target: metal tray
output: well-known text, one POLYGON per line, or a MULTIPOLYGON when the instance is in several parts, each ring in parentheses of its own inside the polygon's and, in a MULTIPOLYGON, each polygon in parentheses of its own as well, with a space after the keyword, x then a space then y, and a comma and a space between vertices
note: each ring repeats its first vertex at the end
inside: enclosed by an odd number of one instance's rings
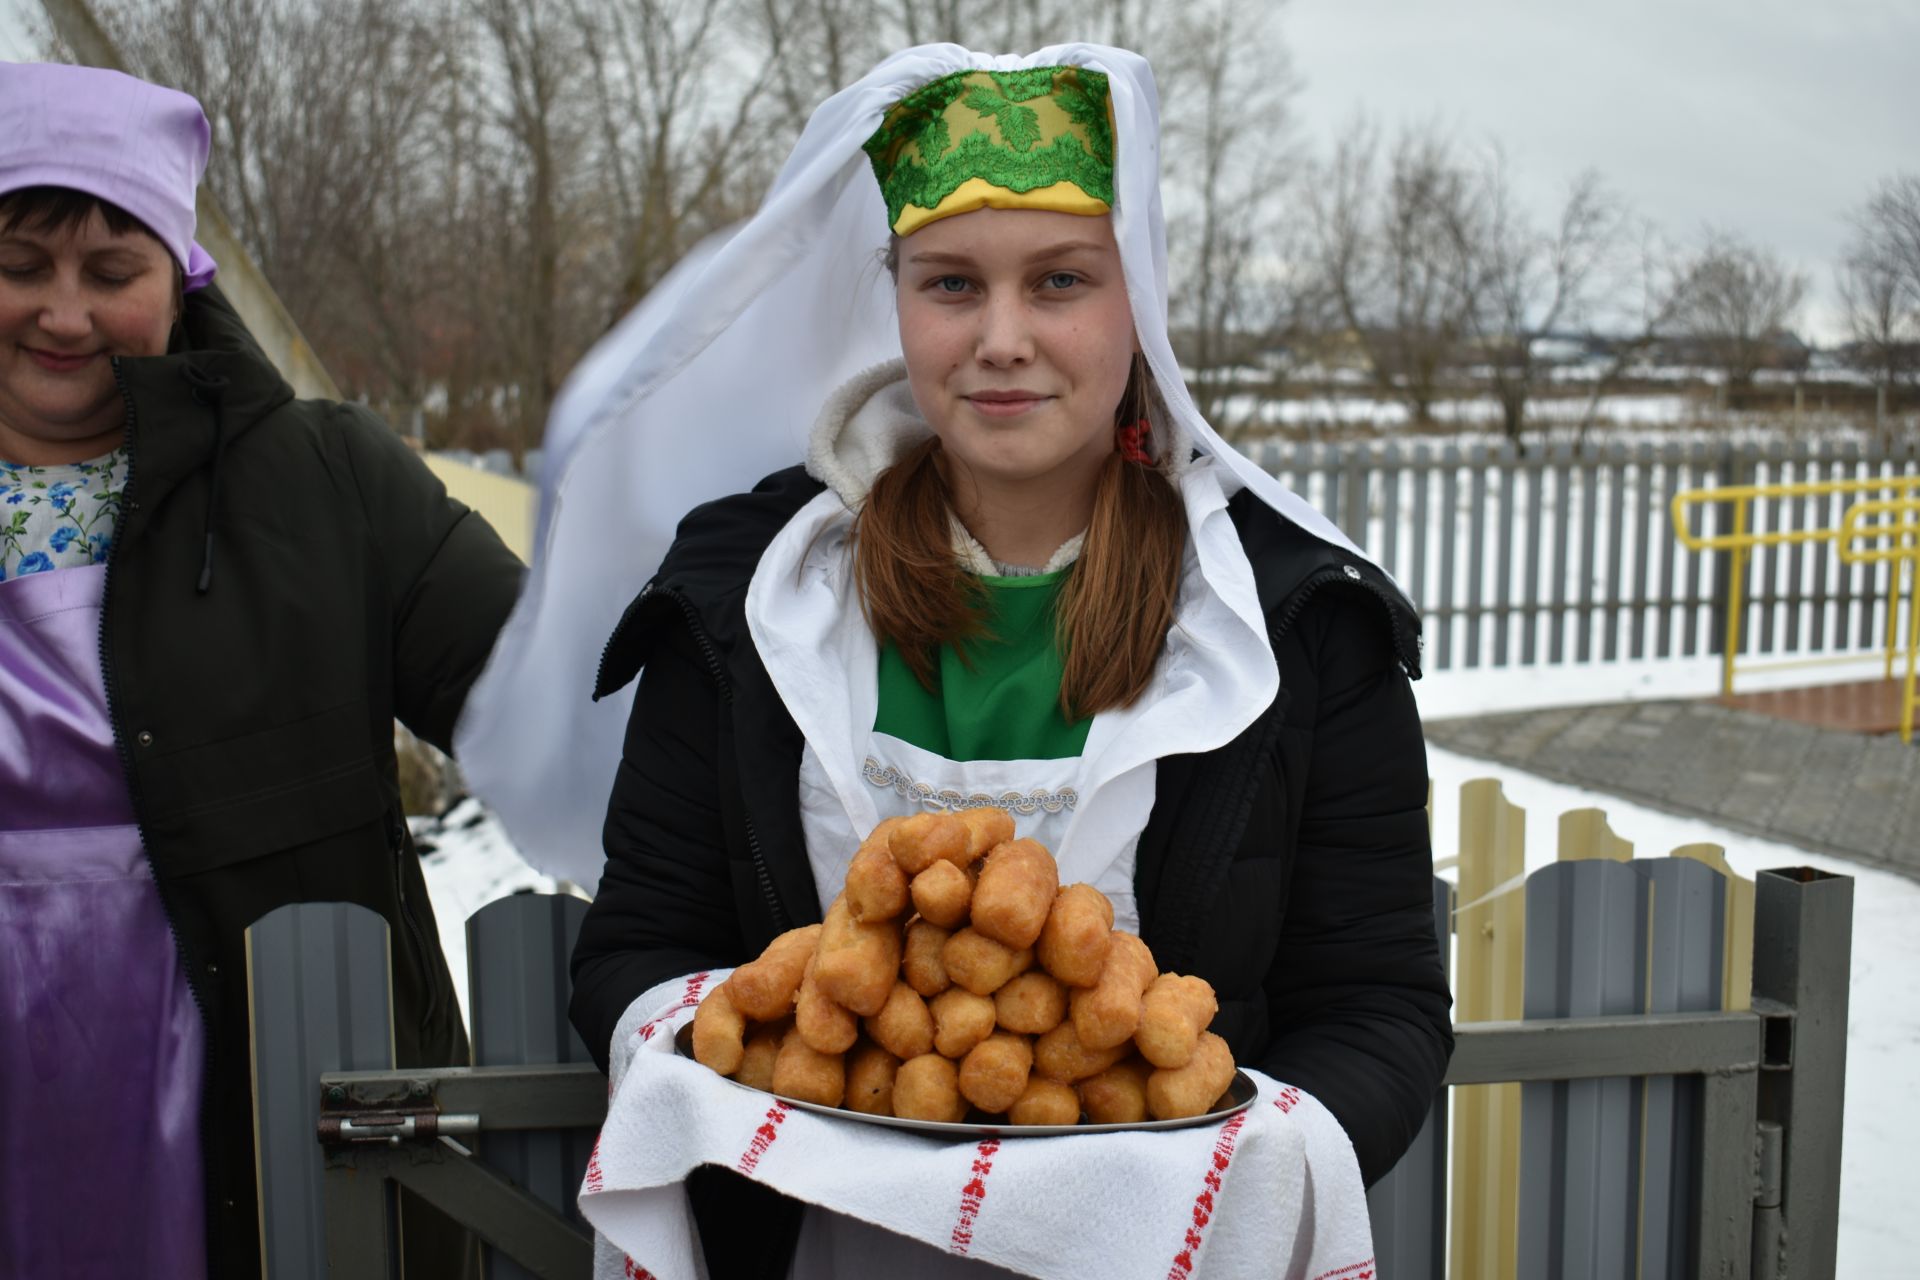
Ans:
MULTIPOLYGON (((866 1114, 775 1094, 769 1095, 723 1076, 717 1077, 732 1086, 764 1096, 774 1096, 796 1108, 829 1116, 926 1134, 971 1139, 990 1137, 1027 1137, 1124 1132, 1174 1130, 1217 1123, 1248 1108, 1257 1097, 1258 1088, 1244 1072, 1236 1069, 1233 1081, 1214 1109, 1195 1117, 1127 1123, 1055 1125, 1021 1125, 986 1123, 951 1123, 866 1114)), ((691 1022, 676 1032, 674 1043, 679 1055, 693 1061, 691 1022)))

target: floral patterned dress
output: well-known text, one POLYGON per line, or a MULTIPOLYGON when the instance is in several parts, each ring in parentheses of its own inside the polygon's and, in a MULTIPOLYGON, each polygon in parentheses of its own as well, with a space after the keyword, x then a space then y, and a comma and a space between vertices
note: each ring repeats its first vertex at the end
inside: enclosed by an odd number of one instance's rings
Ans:
POLYGON ((9 581, 25 574, 106 562, 109 552, 126 481, 127 455, 123 448, 91 461, 42 467, 0 461, 0 581, 9 581))

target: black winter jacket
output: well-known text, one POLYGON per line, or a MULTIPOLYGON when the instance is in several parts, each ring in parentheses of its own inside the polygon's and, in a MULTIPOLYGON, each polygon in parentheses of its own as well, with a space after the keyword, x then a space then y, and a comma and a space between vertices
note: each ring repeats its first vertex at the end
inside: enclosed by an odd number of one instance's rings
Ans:
MULTIPOLYGON (((1160 760, 1155 805, 1137 849, 1136 882, 1142 933, 1162 968, 1206 977, 1221 1000, 1215 1025, 1241 1062, 1311 1091, 1344 1124, 1368 1183, 1387 1172, 1414 1137, 1442 1079, 1451 1048, 1449 998, 1433 929, 1425 753, 1407 674, 1418 672, 1417 618, 1375 567, 1303 532, 1243 491, 1229 505, 1255 573, 1281 675, 1278 698, 1240 737, 1211 753, 1160 760)), ((688 515, 659 573, 628 609, 606 650, 595 697, 617 690, 644 667, 604 830, 608 863, 573 956, 572 1020, 605 1069, 614 1026, 630 1002, 650 986, 683 974, 748 961, 778 933, 821 917, 800 827, 797 782, 803 742, 752 646, 743 612, 747 587, 763 550, 821 486, 796 467, 688 515)), ((798 1217, 763 1188, 717 1170, 701 1170, 690 1186, 715 1274, 782 1276, 798 1217), (715 1228, 751 1210, 774 1229, 754 1243, 715 1228)))
POLYGON ((391 726, 396 715, 424 739, 448 748, 455 719, 516 596, 522 567, 489 526, 458 503, 388 427, 355 406, 296 400, 216 289, 190 295, 174 352, 115 363, 129 410, 129 480, 107 574, 102 639, 109 708, 148 858, 206 1029, 207 1053, 202 1109, 210 1273, 219 1278, 260 1274, 252 1136, 244 929, 278 906, 303 901, 353 901, 379 912, 391 926, 397 1059, 400 1065, 467 1065, 467 1041, 400 800, 391 726))

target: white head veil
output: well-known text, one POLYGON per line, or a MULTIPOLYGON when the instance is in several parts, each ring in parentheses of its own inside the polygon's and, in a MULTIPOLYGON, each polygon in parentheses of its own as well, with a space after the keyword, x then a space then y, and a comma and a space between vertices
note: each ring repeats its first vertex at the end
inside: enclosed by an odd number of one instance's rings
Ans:
POLYGON ((940 43, 894 55, 816 110, 758 213, 735 231, 702 244, 589 354, 561 392, 548 427, 536 553, 528 584, 471 696, 455 737, 464 773, 532 862, 546 872, 592 887, 602 867, 601 829, 634 689, 595 704, 588 700, 603 647, 628 602, 657 570, 680 519, 695 505, 736 492, 805 456, 809 428, 829 394, 861 371, 901 355, 892 285, 881 264, 889 233, 885 204, 862 147, 894 104, 913 90, 957 70, 1079 65, 1107 73, 1116 140, 1113 225, 1139 340, 1165 406, 1197 448, 1214 455, 1262 500, 1311 533, 1362 555, 1336 526, 1220 439, 1192 405, 1169 341, 1166 237, 1159 185, 1159 102, 1148 61, 1127 50, 1091 44, 1060 44, 1023 56, 987 55, 940 43))

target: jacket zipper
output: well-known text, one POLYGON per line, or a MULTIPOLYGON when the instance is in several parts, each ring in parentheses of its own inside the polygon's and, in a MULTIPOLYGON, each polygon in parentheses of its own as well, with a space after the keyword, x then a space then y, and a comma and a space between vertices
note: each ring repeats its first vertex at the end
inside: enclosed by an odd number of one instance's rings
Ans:
MULTIPOLYGON (((118 357, 110 361, 118 391, 126 407, 126 478, 121 493, 121 511, 107 555, 101 602, 99 646, 103 691, 116 752, 125 778, 141 844, 169 932, 201 1024, 204 1062, 210 1065, 219 1061, 207 1004, 192 957, 182 943, 173 906, 148 841, 133 759, 122 732, 117 687, 108 640, 109 610, 115 563, 138 502, 134 500, 136 409, 118 357)), ((219 1231, 214 1220, 213 1170, 217 1163, 208 1107, 208 1087, 204 1077, 199 1083, 198 1123, 203 1171, 204 1214, 210 1255, 219 1231)))
POLYGON ((404 814, 389 812, 389 841, 393 856, 394 879, 399 913, 416 959, 421 967, 426 987, 426 1003, 420 1021, 423 1028, 431 1022, 437 1010, 437 986, 423 932, 411 909, 404 883, 405 859, 408 850, 404 814))
MULTIPOLYGON (((665 596, 678 605, 705 661, 709 674, 719 689, 724 703, 730 708, 732 704, 732 691, 723 666, 692 602, 674 588, 657 588, 651 581, 641 592, 641 600, 656 595, 665 596)), ((743 805, 742 820, 749 853, 758 886, 777 930, 783 932, 791 927, 791 918, 778 897, 751 815, 743 805)), ((600 687, 612 646, 611 639, 603 653, 596 677, 596 688, 600 687)))

